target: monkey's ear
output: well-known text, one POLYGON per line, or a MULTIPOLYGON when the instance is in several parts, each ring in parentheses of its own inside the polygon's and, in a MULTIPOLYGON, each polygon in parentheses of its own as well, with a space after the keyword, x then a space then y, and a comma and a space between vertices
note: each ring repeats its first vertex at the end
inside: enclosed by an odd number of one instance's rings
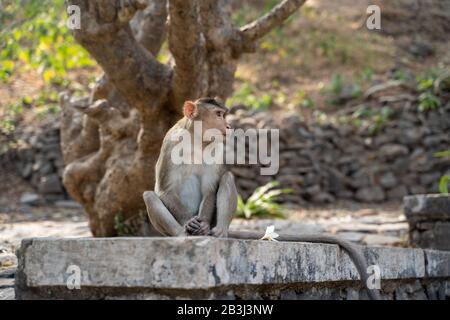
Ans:
POLYGON ((219 104, 224 105, 224 101, 220 96, 216 96, 215 95, 214 100, 216 100, 219 104))
POLYGON ((184 104, 183 109, 184 116, 185 116, 188 118, 192 119, 196 113, 196 108, 197 108, 194 102, 190 101, 186 101, 184 104))

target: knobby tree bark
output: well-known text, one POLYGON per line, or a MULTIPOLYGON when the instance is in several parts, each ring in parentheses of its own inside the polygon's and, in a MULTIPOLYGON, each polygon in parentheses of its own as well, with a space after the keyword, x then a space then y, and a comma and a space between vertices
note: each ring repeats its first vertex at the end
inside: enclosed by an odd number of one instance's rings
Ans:
POLYGON ((74 37, 92 56, 104 71, 89 98, 73 99, 66 94, 61 94, 62 116, 61 134, 63 155, 66 165, 63 178, 65 187, 73 198, 82 204, 88 216, 91 230, 94 236, 113 236, 117 234, 114 222, 116 215, 121 214, 125 220, 135 219, 145 208, 141 193, 154 187, 154 168, 159 152, 160 145, 166 132, 181 116, 181 105, 186 100, 206 96, 218 96, 225 100, 233 92, 234 75, 240 55, 255 51, 257 40, 279 25, 302 5, 307 0, 284 0, 265 15, 243 27, 233 25, 228 0, 66 0, 66 5, 78 5, 81 10, 81 29, 74 30, 74 37), (172 57, 169 63, 163 65, 155 58, 166 40, 172 57))

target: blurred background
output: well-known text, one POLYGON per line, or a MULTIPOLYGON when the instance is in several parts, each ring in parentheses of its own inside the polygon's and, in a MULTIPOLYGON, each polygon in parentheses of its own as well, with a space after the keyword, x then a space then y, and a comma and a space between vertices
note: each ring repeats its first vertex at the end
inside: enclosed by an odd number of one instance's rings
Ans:
MULTIPOLYGON (((254 166, 237 166, 233 168, 241 198, 234 228, 262 229, 274 223, 277 231, 302 232, 316 231, 337 233, 358 244, 408 246, 408 224, 402 209, 402 198, 407 195, 430 193, 447 193, 450 170, 450 1, 429 1, 425 7, 419 1, 311 0, 285 22, 260 41, 256 53, 242 56, 237 70, 234 95, 226 102, 232 110, 228 120, 237 128, 281 128, 280 172, 274 177, 257 176, 258 168, 254 166), (366 25, 368 4, 378 4, 381 8, 381 30, 367 30, 366 25)), ((64 1, 2 0, 0 10, 0 244, 1 265, 7 266, 15 263, 12 251, 22 238, 33 236, 89 236, 90 232, 82 207, 70 198, 62 182, 64 165, 60 145, 60 126, 61 108, 58 95, 64 91, 75 97, 88 96, 101 72, 100 68, 84 49, 76 43, 67 27, 64 1)), ((233 19, 236 25, 248 23, 277 4, 276 0, 234 1, 233 19)), ((115 227, 119 235, 133 234, 133 226, 117 212, 115 227)), ((163 63, 171 58, 165 42, 157 58, 163 63)))

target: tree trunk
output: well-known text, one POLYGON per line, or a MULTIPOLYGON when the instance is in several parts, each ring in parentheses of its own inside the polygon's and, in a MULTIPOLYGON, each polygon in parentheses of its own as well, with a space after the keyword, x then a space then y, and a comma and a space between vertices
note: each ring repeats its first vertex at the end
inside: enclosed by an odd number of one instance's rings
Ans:
POLYGON ((66 188, 73 198, 82 204, 88 215, 91 230, 94 236, 115 236, 118 232, 114 217, 122 216, 127 221, 139 220, 139 214, 145 210, 142 193, 154 187, 154 168, 162 140, 167 130, 181 117, 181 108, 184 101, 205 96, 218 96, 225 100, 232 92, 235 70, 239 56, 254 49, 258 39, 280 24, 303 4, 306 0, 284 0, 269 13, 253 22, 240 28, 233 26, 227 0, 125 0, 121 1, 99 0, 68 0, 66 5, 78 5, 81 10, 81 29, 73 31, 75 38, 95 59, 104 71, 90 98, 74 100, 66 94, 61 94, 62 114, 62 149, 66 166, 63 179, 66 188), (166 37, 173 60, 166 66, 155 59, 166 37))

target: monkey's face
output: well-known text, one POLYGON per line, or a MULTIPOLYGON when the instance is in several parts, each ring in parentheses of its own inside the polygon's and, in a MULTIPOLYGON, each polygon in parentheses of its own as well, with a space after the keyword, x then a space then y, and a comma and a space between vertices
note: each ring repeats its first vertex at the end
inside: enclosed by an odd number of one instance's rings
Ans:
POLYGON ((228 111, 226 107, 219 105, 216 101, 212 99, 213 103, 204 102, 205 99, 200 99, 195 102, 186 101, 184 105, 184 113, 185 117, 195 121, 202 121, 202 135, 204 135, 207 130, 214 129, 219 130, 225 137, 227 129, 231 129, 231 128, 226 121, 225 116, 228 111))
POLYGON ((227 129, 231 129, 225 118, 226 112, 223 108, 212 106, 208 106, 210 107, 204 109, 202 113, 202 126, 204 131, 211 129, 216 129, 220 131, 225 137, 227 129))

